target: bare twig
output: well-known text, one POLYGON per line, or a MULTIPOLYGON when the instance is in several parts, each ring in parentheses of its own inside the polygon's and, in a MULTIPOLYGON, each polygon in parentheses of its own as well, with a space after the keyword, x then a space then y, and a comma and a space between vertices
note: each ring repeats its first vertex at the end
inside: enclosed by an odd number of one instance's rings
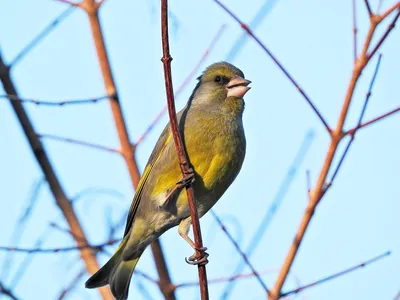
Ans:
POLYGON ((395 11, 396 9, 400 9, 400 2, 398 2, 393 5, 393 6, 386 10, 383 14, 379 15, 379 18, 383 20, 384 19, 389 15, 395 11))
POLYGON ((281 297, 284 297, 301 292, 311 287, 313 287, 342 276, 362 268, 366 266, 390 255, 391 253, 392 252, 388 251, 368 260, 344 270, 330 275, 323 278, 290 291, 283 293, 282 293, 281 297))
POLYGON ((73 279, 61 292, 58 298, 60 300, 64 299, 67 295, 69 293, 74 289, 79 281, 85 274, 86 273, 85 270, 81 270, 75 275, 73 279))
MULTIPOLYGON (((103 2, 104 1, 86 0, 81 0, 83 1, 77 5, 85 11, 88 17, 96 50, 97 55, 107 94, 111 95, 115 95, 115 97, 109 99, 109 101, 121 146, 121 151, 126 163, 133 187, 136 189, 139 183, 140 178, 140 174, 135 157, 135 149, 130 141, 117 90, 109 59, 99 18, 99 10, 103 2)), ((157 238, 151 245, 151 247, 156 264, 158 273, 160 278, 160 281, 169 285, 171 281, 168 269, 165 260, 160 241, 157 238)), ((175 295, 172 293, 165 293, 161 287, 161 290, 165 298, 171 300, 175 300, 175 295)))
POLYGON ((239 23, 243 30, 245 30, 256 42, 270 57, 275 63, 278 67, 286 76, 298 90, 305 99, 315 113, 323 124, 328 133, 332 131, 325 119, 310 98, 290 74, 277 59, 272 53, 261 41, 252 31, 248 26, 244 23, 231 11, 221 2, 218 0, 213 0, 234 19, 239 23))
MULTIPOLYGON (((168 0, 161 0, 161 21, 162 41, 163 55, 162 59, 164 70, 165 80, 165 84, 170 122, 171 129, 173 136, 180 165, 181 170, 183 177, 193 172, 191 168, 187 154, 183 145, 181 134, 179 130, 176 115, 172 82, 171 65, 172 56, 170 56, 168 36, 168 0)), ((186 189, 190 212, 195 243, 197 249, 203 248, 201 232, 198 214, 192 186, 188 185, 186 189)), ((205 300, 209 298, 208 293, 208 289, 206 268, 204 264, 198 264, 198 269, 200 285, 201 299, 205 300)), ((196 250, 198 256, 201 255, 200 251, 196 250)))
MULTIPOLYGON (((216 33, 207 49, 204 52, 199 60, 191 71, 186 77, 174 94, 175 100, 179 97, 181 93, 188 84, 197 73, 199 69, 206 59, 214 47, 216 43, 220 38, 226 27, 224 23, 216 33)), ((151 132, 154 127, 161 119, 168 110, 168 106, 166 104, 164 107, 158 114, 143 133, 138 139, 135 144, 135 146, 139 145, 147 136, 151 132)))
POLYGON ((210 210, 211 213, 218 223, 220 227, 234 246, 236 250, 241 256, 243 260, 250 269, 260 284, 267 294, 271 293, 270 292, 268 288, 264 282, 259 274, 251 263, 248 257, 244 251, 242 251, 240 247, 233 237, 229 232, 221 220, 216 213, 212 210, 210 210))
MULTIPOLYGON (((34 183, 32 191, 29 195, 28 201, 27 202, 26 207, 23 208, 22 213, 18 219, 18 221, 11 236, 10 243, 12 245, 18 245, 23 233, 28 220, 32 213, 34 208, 38 202, 39 196, 40 191, 46 181, 43 177, 34 183)), ((12 253, 8 253, 6 257, 4 258, 4 262, 2 266, 2 271, 1 278, 7 278, 10 267, 13 263, 13 257, 12 253)))
POLYGON ((368 0, 364 0, 368 13, 371 18, 373 16, 373 12, 372 11, 368 0))
MULTIPOLYGON (((252 278, 256 276, 253 272, 249 272, 251 273, 238 274, 234 276, 209 279, 208 282, 210 284, 215 284, 222 283, 239 280, 245 279, 252 278)), ((198 281, 194 281, 190 282, 184 282, 176 285, 176 288, 183 288, 196 286, 200 285, 198 281)), ((270 274, 274 271, 269 270, 271 271, 259 272, 258 275, 270 274)))
POLYGON ((49 106, 60 106, 71 105, 84 104, 95 103, 115 97, 114 95, 104 96, 94 98, 78 99, 71 100, 49 101, 41 100, 29 98, 22 98, 17 95, 13 94, 8 94, 6 95, 0 95, 0 99, 7 99, 14 102, 19 102, 30 103, 38 105, 49 106))
POLYGON ((355 63, 357 59, 358 54, 357 53, 357 25, 356 12, 357 14, 356 7, 356 0, 352 0, 352 5, 353 23, 353 45, 354 63, 355 63))
POLYGON ((44 134, 36 133, 37 137, 41 139, 47 139, 64 142, 67 143, 74 144, 87 147, 94 149, 120 154, 121 154, 121 150, 115 149, 109 147, 96 144, 69 138, 59 136, 50 134, 44 134))
POLYGON ((13 67, 19 62, 35 47, 46 37, 50 34, 49 33, 57 27, 63 21, 73 12, 75 7, 71 6, 67 8, 57 17, 49 24, 38 34, 23 48, 11 62, 10 65, 11 69, 13 67))
POLYGON ((7 288, 0 282, 0 295, 2 294, 9 297, 10 298, 14 300, 18 300, 18 299, 14 294, 12 291, 7 288))
POLYGON ((42 254, 74 251, 88 249, 92 249, 96 251, 100 251, 103 248, 107 246, 115 244, 122 241, 120 240, 122 239, 114 239, 103 243, 95 245, 85 244, 80 243, 80 245, 78 246, 63 247, 53 248, 30 248, 10 247, 0 246, 0 251, 9 251, 14 252, 42 254))
MULTIPOLYGON (((37 161, 39 164, 50 187, 56 202, 63 214, 72 232, 81 238, 75 240, 77 245, 80 246, 89 244, 79 220, 57 177, 44 148, 41 142, 35 134, 35 131, 31 122, 21 102, 17 101, 10 101, 11 104, 19 120, 37 161)), ((9 68, 6 66, 0 52, 0 79, 7 94, 18 95, 18 94, 10 76, 9 68)), ((95 255, 91 249, 87 248, 82 248, 80 252, 81 257, 86 266, 86 270, 91 274, 94 274, 99 268, 95 255)), ((111 293, 109 289, 105 287, 99 289, 103 299, 112 299, 111 293)))
POLYGON ((363 123, 357 128, 353 128, 345 132, 344 135, 352 135, 357 129, 357 131, 362 128, 364 128, 384 119, 397 113, 400 111, 400 107, 398 107, 388 112, 383 114, 363 123))
POLYGON ((373 50, 372 50, 368 56, 369 59, 371 59, 381 46, 384 41, 385 41, 387 37, 394 28, 397 21, 400 16, 400 8, 399 8, 397 13, 392 22, 389 24, 387 29, 380 39, 377 43, 373 50))

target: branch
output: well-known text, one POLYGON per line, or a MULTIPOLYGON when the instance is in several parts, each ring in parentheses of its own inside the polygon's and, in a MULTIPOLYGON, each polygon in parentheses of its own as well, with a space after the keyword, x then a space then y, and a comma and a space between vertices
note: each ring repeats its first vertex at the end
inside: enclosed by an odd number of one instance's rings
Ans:
POLYGON ((357 131, 362 128, 364 128, 384 119, 397 113, 400 111, 400 107, 398 107, 388 112, 374 118, 366 122, 361 124, 358 128, 353 128, 345 132, 344 135, 351 135, 356 131, 357 131))
POLYGON ((352 0, 352 5, 353 23, 353 45, 354 63, 355 63, 357 59, 357 25, 356 12, 357 14, 356 7, 356 0, 352 0))
MULTIPOLYGON (((120 104, 117 90, 108 55, 100 22, 98 13, 103 1, 83 0, 79 5, 87 14, 91 28, 94 43, 107 94, 115 95, 115 97, 109 100, 121 147, 121 152, 124 158, 131 180, 132 185, 136 189, 139 183, 140 178, 140 174, 135 157, 134 146, 133 148, 129 137, 122 109, 120 104)), ((172 284, 160 241, 157 238, 151 245, 151 247, 156 264, 159 277, 161 282, 167 285, 172 284)), ((171 300, 175 300, 175 295, 172 293, 166 293, 161 289, 165 298, 171 300)))
POLYGON ((372 51, 370 53, 368 56, 369 59, 371 59, 381 46, 382 44, 386 39, 390 33, 394 28, 397 21, 400 16, 400 7, 396 15, 393 20, 389 25, 387 29, 372 51))
POLYGON ((0 296, 1 294, 5 295, 14 300, 18 300, 18 299, 11 290, 7 289, 0 281, 0 296))
POLYGON ((79 246, 62 247, 54 248, 28 248, 12 247, 0 246, 0 251, 7 251, 25 253, 34 254, 32 253, 39 254, 45 254, 52 253, 65 252, 81 250, 90 249, 98 251, 102 250, 102 248, 121 242, 121 239, 114 239, 97 245, 83 244, 81 242, 79 246))
POLYGON ((214 1, 234 19, 239 23, 243 30, 245 30, 256 42, 270 57, 275 63, 278 67, 286 76, 292 83, 297 89, 305 99, 315 113, 323 124, 328 133, 332 131, 325 119, 312 101, 305 92, 290 74, 277 59, 272 53, 259 39, 246 24, 241 21, 238 17, 223 4, 218 0, 214 1))
POLYGON ((336 168, 326 188, 330 188, 332 184, 337 175, 350 148, 355 138, 355 135, 357 131, 360 127, 370 98, 372 94, 372 90, 378 73, 381 61, 382 55, 380 55, 372 78, 370 84, 363 107, 362 109, 356 126, 355 129, 350 136, 349 142, 348 143, 341 157, 340 158, 336 168))
MULTIPOLYGON (((51 101, 40 100, 29 98, 22 98, 17 95, 13 94, 7 94, 5 95, 0 95, 0 99, 7 99, 13 102, 30 103, 38 105, 51 106, 62 106, 69 105, 84 104, 95 103, 115 97, 115 94, 112 94, 104 96, 94 98, 80 99, 71 100, 51 101)), ((6 66, 4 66, 8 69, 10 68, 6 66)))
POLYGON ((364 0, 368 13, 371 18, 373 15, 374 15, 372 11, 368 0, 364 0))
POLYGON ((63 21, 73 12, 75 7, 71 6, 66 9, 57 17, 49 24, 37 35, 22 49, 12 61, 10 64, 10 67, 13 67, 19 62, 34 48, 53 30, 63 21))
POLYGON ((87 147, 94 149, 120 154, 122 154, 120 150, 100 145, 74 139, 59 136, 50 134, 44 134, 36 133, 37 137, 41 139, 47 139, 59 141, 67 143, 79 145, 87 147))
POLYGON ((390 255, 391 253, 392 252, 388 251, 384 253, 368 260, 344 270, 337 273, 332 274, 323 278, 290 291, 281 294, 281 297, 284 297, 304 291, 306 289, 310 288, 337 278, 357 270, 367 266, 368 265, 384 258, 390 255))
MULTIPOLYGON (((181 134, 178 128, 178 125, 175 108, 172 82, 171 63, 172 58, 169 51, 168 30, 168 0, 161 0, 161 21, 162 41, 163 55, 162 59, 164 70, 165 80, 165 84, 167 99, 171 130, 173 135, 175 145, 183 178, 188 174, 193 173, 190 166, 188 157, 183 144, 181 134)), ((196 248, 199 249, 203 248, 201 232, 197 210, 192 185, 187 185, 186 189, 192 224, 192 225, 196 248)), ((198 269, 200 285, 201 299, 204 300, 209 299, 208 293, 207 276, 205 264, 198 264, 198 269)), ((201 255, 199 250, 196 250, 197 256, 201 255)))
MULTIPOLYGON (((216 43, 220 38, 222 34, 226 27, 224 23, 219 29, 215 35, 207 49, 204 52, 200 59, 178 88, 174 94, 175 99, 178 98, 181 93, 188 84, 196 74, 201 66, 204 62, 214 47, 216 43)), ((135 146, 139 145, 147 136, 151 132, 154 127, 161 119, 168 110, 168 106, 166 104, 164 107, 137 140, 135 146)))
POLYGON ((241 256, 243 260, 247 265, 250 269, 260 284, 269 296, 270 291, 262 279, 259 274, 251 263, 247 255, 243 252, 238 244, 233 237, 229 232, 221 220, 216 213, 212 210, 210 210, 211 213, 218 223, 220 227, 234 246, 236 250, 241 256))
MULTIPOLYGON (((21 102, 17 101, 10 101, 13 108, 22 127, 27 139, 36 159, 42 170, 57 204, 62 212, 72 232, 81 239, 74 240, 78 246, 87 245, 88 243, 86 236, 79 220, 56 174, 44 148, 41 142, 35 134, 35 131, 31 122, 21 102)), ((0 53, 0 79, 7 94, 18 95, 18 94, 10 76, 9 67, 6 66, 0 53)), ((94 274, 99 269, 99 265, 93 252, 88 248, 81 248, 80 255, 85 265, 87 270, 90 274, 94 274)), ((102 288, 99 290, 102 295, 103 299, 111 299, 111 291, 107 288, 102 288)))

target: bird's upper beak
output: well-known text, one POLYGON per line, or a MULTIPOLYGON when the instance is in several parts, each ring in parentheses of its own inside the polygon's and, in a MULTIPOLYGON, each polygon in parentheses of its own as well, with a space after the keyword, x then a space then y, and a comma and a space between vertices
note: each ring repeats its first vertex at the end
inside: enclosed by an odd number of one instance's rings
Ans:
POLYGON ((237 97, 242 98, 250 89, 251 88, 247 86, 252 82, 239 76, 234 76, 228 83, 226 86, 227 92, 227 97, 237 97))

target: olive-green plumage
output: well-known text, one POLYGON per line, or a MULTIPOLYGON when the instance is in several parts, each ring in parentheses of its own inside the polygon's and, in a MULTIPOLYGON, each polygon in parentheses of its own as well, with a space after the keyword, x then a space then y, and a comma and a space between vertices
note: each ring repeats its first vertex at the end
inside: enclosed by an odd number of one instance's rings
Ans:
MULTIPOLYGON (((242 116, 244 108, 243 96, 250 88, 246 86, 251 82, 244 79, 243 73, 237 68, 227 62, 220 62, 209 66, 203 73, 185 108, 177 114, 179 126, 188 156, 195 173, 195 179, 193 186, 199 217, 203 216, 218 200, 232 183, 240 171, 245 155, 246 142, 242 122, 242 116)), ((176 185, 182 178, 175 147, 169 124, 165 128, 157 142, 147 164, 136 192, 128 216, 124 238, 113 257, 96 273, 86 283, 86 288, 94 288, 109 284, 112 292, 116 299, 127 299, 130 280, 134 269, 142 253, 149 244, 170 228, 179 225, 179 232, 185 240, 190 241, 187 235, 190 225, 190 212, 185 189, 181 188, 173 192, 176 185)))

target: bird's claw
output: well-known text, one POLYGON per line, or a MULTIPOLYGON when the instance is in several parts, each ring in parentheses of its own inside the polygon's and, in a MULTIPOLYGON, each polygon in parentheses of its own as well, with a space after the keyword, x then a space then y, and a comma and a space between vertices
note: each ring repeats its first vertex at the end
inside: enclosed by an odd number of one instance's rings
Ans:
POLYGON ((191 265, 205 265, 208 263, 208 259, 207 259, 209 255, 207 252, 204 252, 208 249, 205 247, 201 247, 203 248, 195 249, 197 250, 193 255, 188 258, 185 258, 186 263, 190 264, 191 265))
POLYGON ((177 186, 181 187, 185 187, 191 185, 195 180, 195 175, 193 169, 190 168, 188 172, 186 172, 184 177, 180 180, 177 182, 177 186))

